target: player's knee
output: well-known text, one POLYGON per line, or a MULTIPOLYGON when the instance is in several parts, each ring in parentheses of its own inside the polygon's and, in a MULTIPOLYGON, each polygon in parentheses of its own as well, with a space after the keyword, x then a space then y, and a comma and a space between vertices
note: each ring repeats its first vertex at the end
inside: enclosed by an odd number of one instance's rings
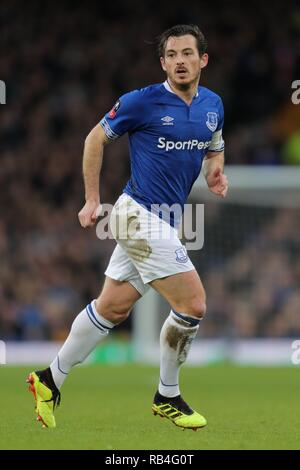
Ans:
POLYGON ((116 299, 102 299, 101 296, 96 300, 96 308, 99 313, 105 318, 113 323, 118 324, 124 321, 129 315, 131 311, 133 306, 131 302, 127 301, 123 301, 120 305, 116 299))
POLYGON ((187 309, 186 314, 201 319, 203 318, 206 312, 206 304, 204 300, 200 299, 196 299, 190 303, 187 309))

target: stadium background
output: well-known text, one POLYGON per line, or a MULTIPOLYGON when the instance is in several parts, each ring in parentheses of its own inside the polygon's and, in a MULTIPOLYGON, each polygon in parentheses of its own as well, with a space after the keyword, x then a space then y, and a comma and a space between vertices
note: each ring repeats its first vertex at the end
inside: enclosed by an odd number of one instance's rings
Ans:
MULTIPOLYGON (((255 166, 259 174, 261 168, 292 166, 300 164, 300 107, 291 103, 291 82, 300 77, 300 8, 298 2, 273 2, 270 10, 268 2, 253 1, 241 4, 235 1, 223 2, 184 2, 160 3, 158 13, 156 1, 100 2, 89 1, 84 5, 79 1, 46 2, 13 0, 0 3, 1 38, 0 45, 1 68, 0 77, 7 84, 7 104, 0 109, 0 178, 1 196, 0 245, 0 338, 6 341, 64 340, 75 313, 99 293, 103 280, 103 273, 114 246, 114 241, 98 241, 94 230, 82 230, 76 217, 84 198, 81 170, 83 143, 88 132, 123 93, 164 79, 156 54, 155 37, 163 30, 176 23, 191 22, 199 24, 208 39, 210 59, 208 68, 203 72, 202 83, 222 95, 226 112, 224 133, 227 165, 255 166)), ((200 328, 203 338, 300 337, 299 300, 300 252, 299 237, 300 212, 298 207, 276 207, 276 190, 269 208, 222 204, 206 208, 205 249, 190 254, 207 288, 209 314, 200 328)), ((105 149, 101 188, 102 202, 114 202, 122 190, 130 171, 126 137, 105 149)), ((133 319, 128 319, 115 334, 130 337, 133 319)))
MULTIPOLYGON (((292 342, 300 337, 299 303, 300 153, 300 107, 291 103, 291 83, 300 78, 300 6, 297 0, 264 2, 258 1, 141 1, 135 0, 107 2, 2 0, 0 4, 0 79, 6 82, 7 103, 0 106, 0 361, 4 363, 5 342, 7 346, 7 365, 0 367, 1 430, 0 449, 130 449, 225 449, 299 449, 299 354, 294 350, 296 362, 291 362, 292 342), (210 61, 201 81, 222 96, 225 107, 226 170, 232 186, 226 200, 212 200, 199 178, 191 197, 192 202, 205 202, 205 243, 203 249, 190 254, 203 280, 208 296, 208 312, 191 350, 191 367, 184 367, 180 374, 185 399, 208 418, 209 425, 200 433, 184 433, 151 415, 151 401, 157 385, 159 327, 168 311, 168 306, 150 293, 138 303, 133 316, 115 331, 90 358, 90 364, 75 368, 62 389, 63 405, 55 412, 58 426, 52 433, 35 426, 32 398, 25 390, 25 378, 29 371, 48 364, 65 338, 74 317, 99 291, 103 282, 103 274, 115 242, 98 240, 94 230, 81 230, 77 219, 84 197, 81 169, 83 143, 88 132, 123 93, 164 79, 154 45, 155 36, 172 25, 185 22, 198 23, 208 38, 210 61), (240 368, 235 362, 249 365, 240 368)), ((113 203, 121 192, 129 173, 127 142, 125 137, 105 149, 101 191, 102 201, 113 203)))

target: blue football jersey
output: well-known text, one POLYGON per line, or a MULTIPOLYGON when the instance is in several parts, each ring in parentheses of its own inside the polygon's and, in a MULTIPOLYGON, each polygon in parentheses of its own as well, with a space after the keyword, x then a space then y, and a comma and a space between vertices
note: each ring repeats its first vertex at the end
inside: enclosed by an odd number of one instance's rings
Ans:
POLYGON ((178 204, 182 210, 193 185, 201 170, 203 159, 208 151, 221 151, 224 147, 224 142, 222 138, 222 130, 224 119, 224 112, 221 98, 216 94, 205 87, 199 86, 198 91, 191 104, 187 105, 180 97, 173 92, 167 82, 151 85, 145 88, 127 93, 120 98, 110 112, 105 115, 100 123, 104 130, 107 137, 113 140, 128 132, 130 149, 131 165, 131 176, 123 191, 128 194, 135 200, 150 210, 156 211, 158 207, 163 207, 158 212, 160 216, 165 213, 167 220, 173 225, 177 225, 178 219, 169 208, 178 204))

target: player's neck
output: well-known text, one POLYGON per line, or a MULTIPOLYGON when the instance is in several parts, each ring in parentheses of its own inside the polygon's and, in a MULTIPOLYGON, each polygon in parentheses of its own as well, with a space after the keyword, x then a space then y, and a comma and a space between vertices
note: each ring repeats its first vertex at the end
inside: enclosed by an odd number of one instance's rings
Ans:
POLYGON ((190 84, 185 87, 186 86, 179 86, 174 83, 168 78, 167 81, 172 91, 177 95, 184 101, 189 105, 192 103, 194 97, 197 95, 198 91, 198 87, 199 81, 190 84))

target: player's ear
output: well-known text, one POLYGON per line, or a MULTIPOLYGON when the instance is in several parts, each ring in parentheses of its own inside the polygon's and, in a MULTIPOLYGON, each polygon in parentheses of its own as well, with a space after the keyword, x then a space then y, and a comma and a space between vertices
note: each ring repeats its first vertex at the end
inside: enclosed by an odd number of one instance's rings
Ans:
POLYGON ((160 61, 162 69, 165 71, 166 71, 165 62, 165 61, 164 57, 160 57, 160 61))
POLYGON ((201 57, 200 59, 201 69, 206 67, 207 66, 209 57, 207 53, 204 53, 201 57))

